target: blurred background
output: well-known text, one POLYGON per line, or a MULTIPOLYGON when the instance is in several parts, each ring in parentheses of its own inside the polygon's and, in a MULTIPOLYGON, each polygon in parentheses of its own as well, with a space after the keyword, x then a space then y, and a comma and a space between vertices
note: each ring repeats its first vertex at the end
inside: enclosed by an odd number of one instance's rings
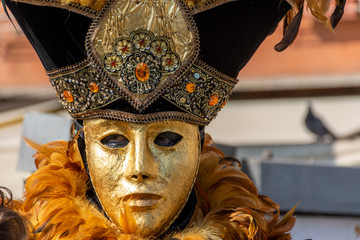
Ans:
MULTIPOLYGON (((207 129, 217 144, 227 155, 236 157, 241 161, 243 169, 255 183, 261 194, 268 195, 280 204, 283 213, 298 203, 296 214, 298 219, 293 232, 294 239, 335 240, 344 240, 360 239, 360 0, 348 0, 343 19, 333 32, 307 14, 303 18, 299 35, 292 46, 280 54, 274 50, 274 45, 282 39, 282 30, 281 26, 263 43, 250 61, 238 75, 239 81, 227 105, 207 129)), ((1 8, 0 13, 0 186, 6 186, 14 192, 15 198, 21 198, 25 180, 35 168, 31 156, 33 152, 24 145, 23 135, 41 143, 61 139, 67 139, 70 120, 60 105, 36 54, 22 33, 17 33, 1 8)))

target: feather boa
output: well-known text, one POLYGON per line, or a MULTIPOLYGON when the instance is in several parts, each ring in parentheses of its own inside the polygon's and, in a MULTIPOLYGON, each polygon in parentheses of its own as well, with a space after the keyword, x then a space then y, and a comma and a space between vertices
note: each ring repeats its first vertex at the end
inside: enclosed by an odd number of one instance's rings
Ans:
MULTIPOLYGON (((165 239, 196 240, 238 240, 253 239, 286 240, 291 239, 289 232, 295 223, 295 217, 292 216, 294 209, 289 212, 280 220, 279 213, 279 206, 267 197, 258 195, 255 187, 251 181, 240 169, 239 163, 231 158, 224 158, 223 153, 213 145, 211 137, 206 136, 199 169, 198 177, 195 185, 195 189, 198 201, 194 214, 187 228, 183 231, 165 237, 165 239)), ((71 240, 69 239, 86 240, 98 239, 105 240, 138 240, 145 239, 133 234, 126 234, 120 231, 92 205, 88 201, 85 196, 88 184, 88 178, 77 147, 76 141, 58 141, 49 143, 45 145, 41 145, 28 141, 29 145, 38 151, 35 155, 35 163, 38 170, 29 177, 26 182, 23 205, 17 209, 29 219, 35 230, 32 238, 41 240, 54 239, 71 240)))

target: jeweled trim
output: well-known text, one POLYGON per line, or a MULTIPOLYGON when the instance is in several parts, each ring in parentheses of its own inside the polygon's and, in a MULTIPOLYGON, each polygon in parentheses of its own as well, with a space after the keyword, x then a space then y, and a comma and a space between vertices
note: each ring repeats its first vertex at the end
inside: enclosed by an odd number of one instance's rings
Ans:
POLYGON ((193 6, 189 6, 191 13, 192 14, 194 15, 195 14, 206 11, 219 6, 227 3, 230 2, 237 1, 235 0, 210 0, 199 4, 197 4, 193 6))
MULTIPOLYGON (((205 125, 215 118, 218 112, 226 103, 231 91, 237 80, 219 72, 215 69, 201 61, 196 61, 186 74, 177 80, 172 87, 164 92, 162 96, 168 101, 179 107, 193 117, 190 118, 187 116, 171 114, 164 119, 171 119, 176 118, 179 120, 189 121, 198 124, 205 125)), ((125 99, 119 88, 110 80, 97 72, 94 66, 90 63, 88 59, 84 60, 76 64, 47 72, 51 82, 63 106, 69 113, 75 117, 90 116, 94 109, 98 109, 110 103, 119 99, 125 99), (89 116, 88 112, 92 112, 89 116)), ((131 121, 139 122, 138 117, 121 116, 122 120, 132 119, 131 121)), ((121 117, 117 116, 118 120, 121 117)))
MULTIPOLYGON (((56 92, 64 108, 71 114, 82 112, 85 112, 91 109, 96 109, 104 106, 122 97, 121 96, 117 88, 114 88, 113 84, 101 76, 90 63, 86 64, 79 69, 60 76, 54 77, 56 75, 50 75, 50 81, 56 92), (94 83, 97 89, 98 90, 94 91, 94 83), (70 94, 71 98, 69 98, 70 94)), ((71 70, 63 69, 63 71, 69 71, 71 70)))
POLYGON ((46 74, 51 78, 55 78, 60 77, 67 74, 72 73, 87 66, 91 65, 90 61, 87 58, 77 63, 60 68, 55 69, 50 71, 46 71, 46 74))
POLYGON ((235 78, 229 76, 219 71, 213 67, 212 67, 206 63, 201 60, 197 60, 194 65, 195 65, 199 68, 216 78, 229 84, 235 86, 238 82, 239 81, 235 78))
POLYGON ((228 77, 225 82, 216 71, 208 71, 212 68, 201 61, 199 64, 194 64, 190 70, 169 89, 164 93, 163 97, 170 102, 176 105, 185 111, 190 113, 206 121, 213 120, 221 109, 225 105, 236 82, 237 81, 228 77), (189 90, 189 84, 192 84, 194 89, 189 90))
POLYGON ((51 0, 15 0, 13 1, 18 2, 39 6, 46 6, 59 8, 68 10, 75 13, 94 19, 96 16, 98 12, 97 11, 90 8, 91 7, 86 7, 75 3, 63 4, 59 2, 55 2, 51 0))
POLYGON ((190 123, 200 125, 208 125, 211 121, 201 119, 191 114, 187 113, 171 111, 167 112, 162 112, 147 114, 134 114, 122 111, 105 109, 106 110, 99 109, 95 110, 89 111, 85 113, 75 114, 70 114, 73 118, 82 120, 87 119, 103 118, 106 119, 123 121, 137 123, 147 123, 174 120, 184 121, 190 123))
MULTIPOLYGON (((191 13, 186 4, 179 0, 174 0, 178 6, 193 35, 194 46, 191 52, 186 61, 182 63, 178 70, 173 74, 168 77, 164 82, 160 83, 161 87, 159 87, 152 92, 148 93, 144 101, 140 101, 139 96, 130 92, 125 88, 119 85, 118 85, 124 94, 124 98, 136 109, 140 111, 145 110, 148 106, 159 98, 165 90, 171 86, 178 79, 188 71, 197 58, 200 50, 200 43, 199 36, 195 21, 192 17, 191 13)), ((89 29, 87 37, 86 36, 85 46, 87 50, 87 54, 92 62, 94 63, 98 71, 104 73, 104 70, 102 64, 102 59, 99 59, 98 55, 97 55, 93 44, 93 40, 98 30, 100 25, 102 25, 104 18, 103 16, 107 14, 111 10, 111 6, 117 2, 114 0, 109 0, 92 23, 89 29)))

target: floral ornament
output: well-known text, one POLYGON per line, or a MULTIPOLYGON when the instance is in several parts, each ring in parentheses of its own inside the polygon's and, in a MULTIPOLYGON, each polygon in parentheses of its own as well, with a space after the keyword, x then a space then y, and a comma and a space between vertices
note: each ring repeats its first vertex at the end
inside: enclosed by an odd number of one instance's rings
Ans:
POLYGON ((144 52, 137 52, 137 53, 130 55, 127 60, 122 69, 121 74, 126 86, 128 87, 130 91, 135 92, 141 94, 147 93, 151 91, 156 87, 160 80, 162 75, 161 73, 161 69, 159 60, 152 55, 148 53, 144 52))
POLYGON ((123 39, 116 42, 115 50, 116 54, 122 57, 123 58, 125 58, 131 54, 133 47, 133 43, 126 39, 123 39))
POLYGON ((150 52, 156 56, 156 57, 160 58, 166 54, 168 49, 168 45, 166 41, 162 40, 156 40, 151 43, 150 52))
POLYGON ((146 30, 138 30, 131 33, 128 37, 123 36, 117 39, 112 47, 111 51, 103 59, 103 65, 106 71, 111 74, 111 79, 124 84, 124 85, 130 92, 138 94, 145 94, 153 91, 160 82, 167 74, 175 72, 180 66, 180 59, 178 55, 171 50, 168 37, 156 36, 150 31, 146 30))
POLYGON ((179 57, 174 53, 167 53, 162 59, 162 65, 164 70, 168 72, 171 72, 175 70, 179 67, 179 62, 180 64, 179 57))
POLYGON ((151 40, 151 35, 145 32, 138 32, 140 33, 136 33, 133 37, 133 43, 136 49, 140 49, 138 50, 143 51, 146 49, 149 49, 151 40))
POLYGON ((118 56, 113 54, 110 54, 105 57, 104 66, 105 64, 105 69, 110 72, 113 73, 120 70, 120 67, 122 63, 122 61, 118 56))

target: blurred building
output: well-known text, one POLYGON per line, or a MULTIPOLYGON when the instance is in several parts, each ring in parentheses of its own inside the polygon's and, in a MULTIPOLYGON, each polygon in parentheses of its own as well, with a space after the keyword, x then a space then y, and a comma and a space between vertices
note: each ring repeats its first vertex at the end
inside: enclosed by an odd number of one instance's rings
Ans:
MULTIPOLYGON (((282 39, 282 30, 281 26, 263 43, 250 61, 239 74, 239 81, 228 104, 219 114, 217 119, 211 123, 207 130, 227 154, 235 156, 242 161, 243 168, 253 180, 262 194, 268 195, 280 203, 284 212, 299 202, 297 213, 297 223, 293 233, 295 239, 333 240, 346 239, 357 239, 360 227, 360 168, 360 140, 357 134, 360 129, 360 0, 349 0, 344 17, 334 32, 306 14, 303 19, 298 37, 288 49, 280 53, 274 51, 274 45, 282 39), (311 102, 315 112, 339 139, 335 141, 316 142, 316 136, 305 127, 308 102, 311 102)), ((23 117, 26 112, 32 111, 49 113, 66 116, 58 103, 45 73, 32 47, 21 33, 17 33, 4 12, 0 9, 0 181, 0 185, 5 185, 12 189, 17 197, 21 196, 24 181, 31 171, 31 158, 19 155, 22 134, 30 132, 23 128, 23 117), (30 162, 30 167, 24 163, 24 159, 30 162)), ((35 125, 30 124, 25 127, 30 128, 35 125)))

